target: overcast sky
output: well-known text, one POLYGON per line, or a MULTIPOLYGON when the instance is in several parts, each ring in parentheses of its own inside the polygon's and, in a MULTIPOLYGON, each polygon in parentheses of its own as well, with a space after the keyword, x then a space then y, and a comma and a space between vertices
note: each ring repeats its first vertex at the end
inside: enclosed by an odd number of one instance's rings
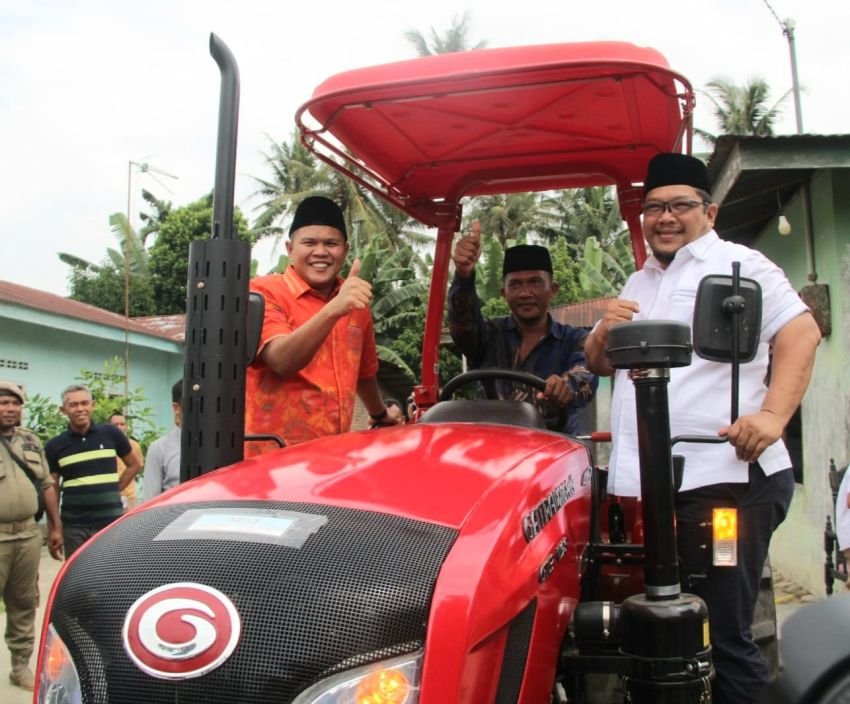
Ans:
MULTIPOLYGON (((115 241, 108 224, 109 214, 128 208, 128 162, 144 162, 180 178, 160 177, 161 184, 133 168, 133 211, 138 212, 142 187, 180 207, 208 193, 213 184, 219 73, 207 50, 210 31, 219 35, 234 53, 241 73, 241 104, 236 191, 237 204, 253 220, 253 176, 265 176, 262 156, 270 141, 288 139, 294 125, 294 113, 322 80, 339 71, 413 57, 414 51, 402 36, 406 29, 447 29, 454 15, 469 10, 472 40, 486 39, 490 47, 595 40, 620 40, 655 48, 698 89, 715 76, 741 83, 754 76, 768 80, 776 99, 791 86, 789 48, 779 23, 763 0, 712 0, 684 5, 676 0, 554 0, 499 3, 489 0, 407 2, 379 0, 291 2, 258 0, 145 0, 130 4, 116 0, 0 0, 0 215, 3 238, 0 279, 66 295, 68 269, 57 257, 61 250, 98 262, 115 241)), ((847 89, 849 3, 838 0, 769 0, 778 17, 795 20, 804 132, 825 134, 850 133, 850 96, 847 89)), ((698 95, 696 126, 716 131, 706 98, 698 95)), ((789 97, 777 133, 796 132, 793 103, 789 97)), ((272 264, 268 246, 255 251, 263 272, 272 264)))

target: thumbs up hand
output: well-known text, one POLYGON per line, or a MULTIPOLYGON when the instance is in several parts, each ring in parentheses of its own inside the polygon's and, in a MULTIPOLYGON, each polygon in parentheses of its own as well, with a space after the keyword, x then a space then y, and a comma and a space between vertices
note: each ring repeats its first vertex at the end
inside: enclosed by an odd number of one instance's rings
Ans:
POLYGON ((346 279, 343 283, 338 293, 327 305, 331 312, 340 317, 346 315, 354 310, 362 310, 368 307, 372 297, 372 285, 359 277, 361 266, 360 260, 356 259, 353 263, 346 279))
POLYGON ((472 221, 470 234, 463 236, 456 244, 452 256, 452 260, 455 266, 456 274, 459 278, 467 278, 471 276, 474 270, 475 265, 479 259, 481 254, 481 229, 479 220, 472 221))

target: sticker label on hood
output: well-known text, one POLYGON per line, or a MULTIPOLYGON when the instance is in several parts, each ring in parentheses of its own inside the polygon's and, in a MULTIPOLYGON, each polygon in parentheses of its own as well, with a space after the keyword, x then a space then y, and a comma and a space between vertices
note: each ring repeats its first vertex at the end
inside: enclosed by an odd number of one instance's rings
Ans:
POLYGON ((285 510, 231 507, 190 509, 179 516, 155 537, 154 541, 207 539, 214 540, 274 544, 297 548, 301 548, 307 539, 327 523, 327 516, 285 510))

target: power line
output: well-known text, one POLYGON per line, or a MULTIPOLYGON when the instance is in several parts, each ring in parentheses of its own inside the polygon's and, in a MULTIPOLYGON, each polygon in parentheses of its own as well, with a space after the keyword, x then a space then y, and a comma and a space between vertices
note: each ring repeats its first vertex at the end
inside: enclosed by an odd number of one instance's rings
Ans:
POLYGON ((763 0, 765 4, 769 10, 773 15, 777 22, 783 30, 784 33, 786 30, 785 23, 780 19, 778 15, 768 1, 769 0, 763 0))

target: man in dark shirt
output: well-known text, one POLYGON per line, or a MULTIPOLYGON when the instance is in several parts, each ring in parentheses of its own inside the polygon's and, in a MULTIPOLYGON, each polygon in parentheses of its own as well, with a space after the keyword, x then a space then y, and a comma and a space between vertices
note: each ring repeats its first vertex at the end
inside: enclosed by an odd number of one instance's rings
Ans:
POLYGON ((135 478, 141 468, 141 458, 122 431, 110 424, 95 424, 90 421, 94 405, 91 394, 87 387, 80 385, 69 386, 63 393, 61 411, 68 417, 69 426, 66 431, 48 441, 45 447, 45 454, 51 474, 58 485, 61 477, 61 515, 66 559, 89 538, 123 513, 120 491, 135 478), (127 467, 119 478, 116 465, 119 456, 127 467))
POLYGON ((583 348, 587 331, 555 322, 547 311, 560 286, 553 280, 551 259, 547 248, 534 245, 519 245, 505 250, 502 292, 512 315, 485 320, 481 313, 481 302, 476 294, 474 266, 481 254, 480 223, 474 222, 471 234, 461 238, 455 247, 452 257, 455 267, 455 276, 450 289, 448 318, 451 337, 466 357, 471 368, 502 368, 528 372, 545 380, 545 390, 536 394, 523 385, 507 381, 496 381, 496 391, 500 397, 529 401, 538 406, 551 428, 557 415, 566 409, 566 423, 559 429, 574 435, 579 428, 575 411, 587 405, 594 395, 599 380, 586 367, 583 348))

